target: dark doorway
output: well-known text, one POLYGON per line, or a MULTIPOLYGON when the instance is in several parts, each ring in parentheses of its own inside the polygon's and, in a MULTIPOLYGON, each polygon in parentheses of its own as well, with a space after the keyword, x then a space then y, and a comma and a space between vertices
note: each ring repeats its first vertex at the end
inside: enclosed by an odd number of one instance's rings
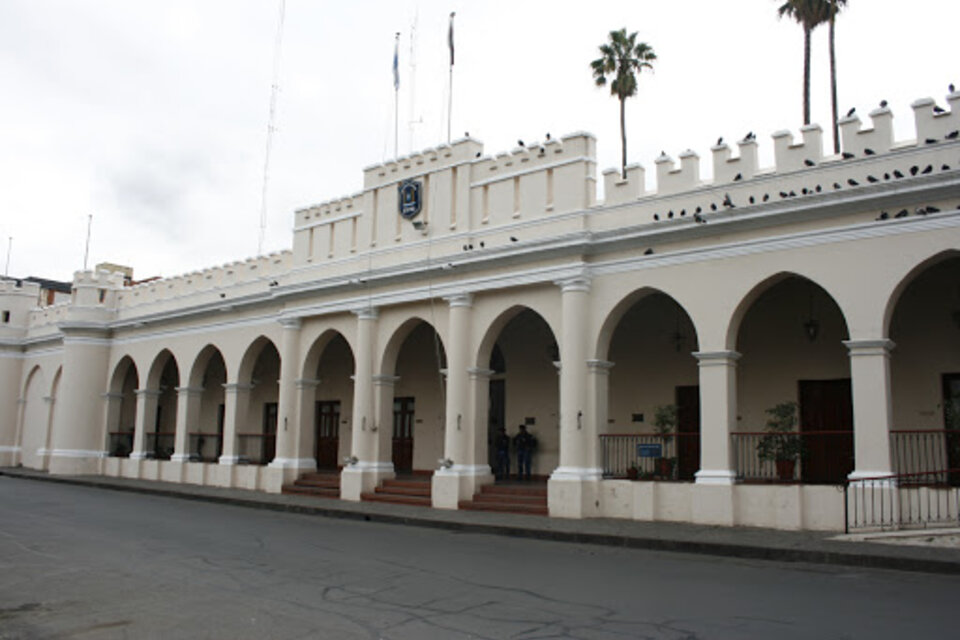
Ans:
POLYGON ((700 399, 699 386, 677 386, 675 391, 677 410, 677 427, 678 439, 677 446, 678 466, 677 477, 681 480, 693 480, 694 476, 700 465, 700 399))
POLYGON ((799 381, 800 414, 799 419, 806 454, 801 463, 801 479, 804 483, 817 484, 842 484, 854 468, 853 419, 850 378, 831 380, 799 381))
POLYGON ((263 417, 263 434, 261 450, 261 464, 266 464, 270 462, 274 459, 276 452, 276 440, 278 417, 278 404, 275 402, 269 402, 264 404, 263 417))
POLYGON ((216 452, 213 461, 217 461, 221 457, 223 449, 225 415, 225 404, 219 403, 217 410, 217 437, 216 452))
POLYGON ((496 437, 500 427, 505 427, 505 380, 500 379, 498 380, 490 380, 489 385, 488 435, 488 461, 492 469, 496 469, 497 464, 495 446, 496 437))
POLYGON ((315 456, 318 470, 336 470, 338 466, 340 401, 317 401, 315 414, 316 426, 316 447, 315 456))
POLYGON ((414 415, 414 397, 409 397, 394 398, 394 413, 392 459, 396 473, 412 473, 413 469, 414 415))
MULTIPOLYGON (((952 470, 960 469, 960 373, 942 374, 942 400, 947 456, 948 467, 952 470)), ((960 472, 950 473, 950 484, 955 485, 960 484, 960 472)))

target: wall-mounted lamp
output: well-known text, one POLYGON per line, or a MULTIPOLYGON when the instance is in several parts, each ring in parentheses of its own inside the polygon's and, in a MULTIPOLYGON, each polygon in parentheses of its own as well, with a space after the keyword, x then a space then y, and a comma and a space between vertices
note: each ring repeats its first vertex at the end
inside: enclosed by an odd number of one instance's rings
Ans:
POLYGON ((428 222, 420 220, 412 220, 412 225, 415 230, 420 231, 423 235, 427 235, 428 222))
POLYGON ((809 292, 809 301, 808 318, 803 324, 804 331, 808 339, 812 342, 816 341, 819 334, 820 326, 819 322, 814 317, 814 287, 811 282, 809 292))
POLYGON ((438 459, 438 466, 444 469, 448 469, 452 467, 454 463, 451 459, 447 458, 442 458, 438 459))
POLYGON ((349 466, 353 466, 357 464, 358 460, 357 456, 352 455, 350 456, 346 456, 343 460, 345 465, 349 466))

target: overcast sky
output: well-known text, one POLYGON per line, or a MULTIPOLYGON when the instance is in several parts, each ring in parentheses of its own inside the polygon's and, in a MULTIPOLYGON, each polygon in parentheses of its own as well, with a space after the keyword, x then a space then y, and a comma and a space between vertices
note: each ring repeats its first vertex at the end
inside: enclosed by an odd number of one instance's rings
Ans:
MULTIPOLYGON (((392 62, 395 32, 401 32, 400 155, 446 141, 447 63, 446 34, 449 11, 457 11, 452 130, 455 139, 467 131, 493 153, 515 147, 517 139, 531 141, 583 130, 598 136, 599 170, 619 163, 618 105, 607 90, 594 88, 588 64, 611 29, 626 27, 652 46, 658 55, 655 73, 641 76, 639 93, 627 106, 628 157, 653 172, 653 160, 663 149, 675 157, 689 147, 701 154, 703 175, 710 176, 709 148, 721 134, 731 142, 753 129, 760 140, 762 165, 772 163, 772 131, 799 128, 801 121, 802 31, 796 24, 776 17, 777 0, 604 1, 571 3, 526 0, 444 1, 355 1, 287 0, 267 206, 266 251, 290 248, 293 210, 360 191, 363 168, 394 156, 392 62)), ((94 215, 89 264, 106 261, 134 266, 136 278, 173 275, 254 255, 257 249, 266 136, 280 0, 0 0, 0 255, 7 261, 7 236, 13 236, 9 275, 70 279, 83 262, 87 215, 94 215)), ((884 98, 894 110, 897 138, 913 138, 912 100, 929 95, 943 104, 949 82, 960 84, 957 48, 960 4, 954 0, 852 0, 836 26, 841 111, 855 105, 863 117, 884 98)), ((827 28, 814 35, 813 115, 825 130, 825 151, 830 150, 827 28)))

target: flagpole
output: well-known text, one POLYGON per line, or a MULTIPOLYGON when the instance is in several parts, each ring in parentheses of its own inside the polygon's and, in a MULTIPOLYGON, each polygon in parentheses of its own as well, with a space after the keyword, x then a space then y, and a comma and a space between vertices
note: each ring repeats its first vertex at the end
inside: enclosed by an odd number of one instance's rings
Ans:
POLYGON ((12 251, 12 240, 13 240, 12 236, 9 236, 8 241, 8 247, 5 265, 4 277, 8 277, 9 273, 10 258, 12 251))
POLYGON ((88 214, 88 221, 86 238, 84 258, 83 269, 85 272, 88 267, 88 263, 90 240, 91 235, 92 219, 92 214, 88 214))
POLYGON ((398 135, 399 119, 398 115, 399 93, 399 84, 398 53, 400 34, 400 32, 396 32, 395 37, 395 48, 393 64, 395 95, 395 135, 394 158, 399 157, 398 150, 398 135))
POLYGON ((450 18, 448 36, 448 41, 450 56, 449 79, 448 106, 447 144, 450 144, 451 140, 452 107, 453 83, 454 49, 454 22, 455 12, 450 12, 450 18))

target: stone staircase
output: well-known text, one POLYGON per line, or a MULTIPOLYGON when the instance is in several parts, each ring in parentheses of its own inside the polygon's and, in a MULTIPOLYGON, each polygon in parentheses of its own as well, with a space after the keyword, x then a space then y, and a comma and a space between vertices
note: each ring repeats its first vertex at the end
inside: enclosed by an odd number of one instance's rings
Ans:
POLYGON ((459 502, 459 508, 465 510, 487 511, 539 515, 548 515, 547 492, 546 482, 519 482, 517 483, 500 483, 483 486, 480 492, 474 495, 473 500, 459 502))
POLYGON ((282 493, 304 495, 316 497, 340 499, 340 473, 336 471, 306 472, 291 484, 282 485, 282 493))
POLYGON ((365 501, 384 502, 389 503, 431 507, 432 503, 431 492, 431 477, 427 475, 409 475, 383 481, 380 486, 376 487, 375 491, 361 494, 361 499, 365 501))

